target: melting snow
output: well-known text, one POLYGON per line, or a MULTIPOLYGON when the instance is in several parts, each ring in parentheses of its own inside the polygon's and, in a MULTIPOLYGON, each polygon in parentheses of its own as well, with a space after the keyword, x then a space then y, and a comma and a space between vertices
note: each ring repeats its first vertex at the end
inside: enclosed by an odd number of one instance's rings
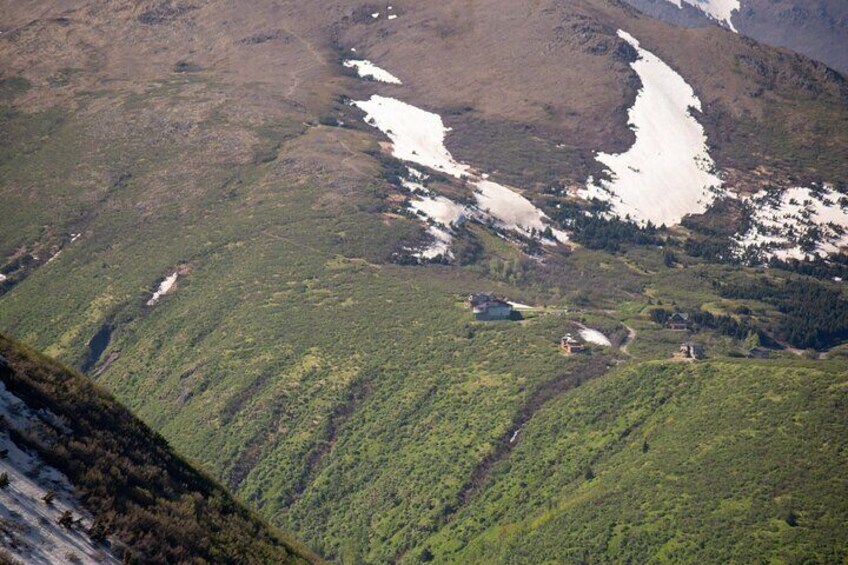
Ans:
POLYGON ((592 178, 581 195, 588 198, 595 197, 610 203, 613 213, 622 218, 628 216, 640 224, 677 225, 686 214, 703 213, 715 198, 715 190, 721 187, 722 181, 711 172, 714 164, 707 150, 707 139, 701 126, 690 113, 691 108, 701 111, 701 102, 683 78, 652 53, 641 48, 639 41, 620 29, 618 35, 637 49, 640 58, 631 65, 641 79, 642 87, 628 116, 636 135, 636 142, 626 153, 616 155, 600 153, 595 157, 609 169, 612 179, 595 184, 592 178))
MULTIPOLYGON (((523 196, 500 184, 485 179, 478 181, 475 185, 478 191, 476 197, 479 207, 487 212, 506 226, 512 229, 517 229, 526 233, 534 229, 538 232, 544 231, 547 225, 543 220, 547 218, 545 214, 523 196)), ((563 232, 551 229, 556 239, 560 241, 567 241, 567 235, 563 232)))
POLYGON ((511 436, 509 442, 511 444, 515 442, 523 429, 523 426, 515 430, 511 436))
MULTIPOLYGON (((386 134, 392 142, 392 152, 395 157, 441 172, 459 179, 471 179, 479 209, 482 213, 501 227, 529 234, 534 230, 541 232, 547 227, 545 214, 524 197, 509 188, 476 175, 469 165, 457 162, 444 145, 445 136, 450 130, 446 128, 440 116, 392 98, 374 95, 367 101, 352 102, 366 113, 366 121, 386 134)), ((551 230, 557 241, 567 241, 567 236, 563 231, 551 230)))
MULTIPOLYGON (((2 547, 14 557, 26 563, 51 564, 72 562, 71 555, 76 556, 81 564, 118 563, 113 556, 92 543, 80 524, 69 530, 58 524, 58 519, 66 509, 72 512, 75 520, 81 519, 90 524, 91 517, 73 496, 73 488, 66 476, 53 467, 48 466, 37 456, 19 448, 6 432, 0 432, 0 449, 9 450, 0 467, 8 476, 10 485, 0 490, 0 517, 5 522, 1 535, 2 547), (55 493, 54 501, 49 505, 42 500, 49 489, 55 493)), ((44 410, 36 412, 7 390, 4 383, 0 382, 0 413, 11 427, 20 430, 36 430, 48 424, 63 430, 63 425, 55 415, 44 410)))
POLYGON ((152 294, 151 298, 147 301, 146 305, 151 306, 155 305, 163 295, 167 294, 173 287, 177 280, 178 276, 178 272, 174 272, 173 274, 165 278, 160 284, 157 290, 152 294))
POLYGON ((391 14, 386 18, 389 20, 393 20, 397 18, 398 16, 395 14, 391 14))
POLYGON ((388 72, 378 67, 368 60, 347 60, 342 63, 346 68, 356 68, 360 78, 370 78, 376 81, 398 85, 402 84, 401 80, 388 72))
MULTIPOLYGON (((409 208, 418 215, 424 217, 428 224, 428 232, 433 238, 433 242, 425 249, 414 253, 417 257, 425 259, 433 259, 440 256, 451 258, 450 245, 453 238, 453 227, 459 225, 470 215, 470 211, 465 207, 443 196, 434 194, 420 183, 412 180, 403 180, 403 186, 412 192, 413 196, 409 203, 409 208)), ((413 168, 408 168, 409 176, 419 180, 426 180, 427 176, 413 168)))
POLYGON ((395 99, 374 94, 368 101, 358 101, 353 103, 366 113, 366 121, 386 134, 393 143, 393 155, 402 160, 414 163, 460 178, 469 174, 470 167, 456 162, 443 144, 447 130, 440 116, 395 99))
POLYGON ((580 336, 587 342, 599 345, 604 346, 610 347, 612 345, 609 339, 605 335, 598 331, 593 329, 588 328, 584 328, 579 331, 580 336))
POLYGON ((740 4, 739 0, 666 0, 669 2, 675 4, 678 8, 682 8, 682 1, 697 8, 706 14, 711 18, 723 23, 730 29, 735 32, 737 31, 731 21, 732 14, 740 9, 740 4))
POLYGON ((751 229, 737 238, 739 256, 749 252, 759 252, 761 259, 776 257, 780 259, 804 259, 808 256, 838 252, 848 245, 848 198, 827 187, 813 189, 796 187, 779 193, 763 191, 751 197, 751 229))

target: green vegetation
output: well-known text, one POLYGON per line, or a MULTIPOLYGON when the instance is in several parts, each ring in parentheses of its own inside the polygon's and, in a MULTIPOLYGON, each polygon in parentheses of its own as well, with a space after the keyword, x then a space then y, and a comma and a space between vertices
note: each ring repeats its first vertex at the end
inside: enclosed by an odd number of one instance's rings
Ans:
MULTIPOLYGON (((0 330, 92 375, 145 423, 155 434, 81 379, 39 359, 22 380, 17 392, 69 414, 94 439, 46 454, 82 484, 80 461, 93 457, 115 463, 127 508, 110 514, 97 470, 89 488, 97 539, 124 528, 133 552, 177 560, 191 553, 211 560, 241 552, 260 562, 286 542, 168 450, 159 434, 255 508, 265 518, 339 563, 454 562, 633 561, 747 560, 755 549, 766 556, 844 556, 834 534, 844 509, 836 451, 843 378, 830 362, 800 364, 792 351, 774 349, 769 364, 734 362, 766 334, 788 339, 780 326, 803 309, 787 310, 799 297, 728 293, 725 288, 747 288, 766 276, 779 289, 788 272, 706 262, 726 251, 730 223, 715 215, 669 230, 586 217, 566 192, 600 169, 593 152, 626 147, 628 139, 601 139, 591 148, 556 143, 558 122, 577 125, 606 110, 602 99, 566 115, 541 106, 551 132, 466 106, 445 113, 454 155, 520 187, 574 234, 574 247, 552 248, 514 240, 471 221, 457 231, 452 264, 417 265, 408 252, 425 236, 424 225, 404 211, 406 192, 397 186, 407 167, 390 158, 344 100, 381 87, 337 72, 336 55, 321 51, 332 40, 277 11, 224 15, 214 3, 197 10, 154 6, 142 14, 112 11, 88 45, 122 46, 99 36, 129 18, 133 49, 94 69, 60 73, 57 88, 3 86, 27 96, 0 96, 0 192, 9 211, 0 228, 0 330), (487 290, 536 307, 516 322, 477 323, 461 303, 465 294, 487 290), (599 330, 614 343, 570 358, 559 353, 559 339, 582 325, 599 330), (643 363, 669 358, 690 337, 705 347, 709 362, 692 366, 643 363), (652 321, 652 311, 697 313, 698 333, 673 332, 652 321), (150 449, 160 463, 142 462, 142 482, 116 449, 150 449), (158 540, 131 537, 141 515, 162 510, 148 521, 168 535, 158 540), (176 271, 177 285, 154 305, 146 305, 157 284, 176 271), (205 43, 200 48, 166 26, 190 22, 205 43), (96 414, 139 445, 100 434, 96 414), (808 482, 779 458, 804 457, 808 482), (761 455, 768 434, 779 434, 774 453, 761 455), (750 468, 755 460, 769 463, 758 477, 750 468), (725 482, 737 466, 738 491, 725 482), (802 443, 825 446, 821 452, 802 451, 802 443), (30 109, 15 104, 32 97, 39 103, 30 109), (722 470, 715 482, 701 469, 722 470)), ((461 203, 473 200, 470 186, 433 174, 428 187, 461 203)), ((827 284, 820 305, 841 309, 840 288, 827 284)), ((837 149, 823 157, 803 156, 838 172, 837 149)), ((734 138, 736 119, 725 115, 717 136, 734 138)), ((828 266, 792 278, 802 289, 828 266)), ((36 356, 11 344, 18 363, 36 356)), ((364 5, 351 21, 374 21, 364 5)), ((769 131, 763 147, 771 148, 779 132, 769 131)), ((615 128, 626 132, 623 104, 615 128)), ((835 325, 826 345, 843 339, 835 325)), ((726 218, 740 214, 728 203, 726 218)))
POLYGON ((848 388, 848 374, 842 364, 745 362, 709 362, 695 365, 651 363, 609 374, 548 405, 530 422, 510 457, 494 468, 484 493, 409 557, 409 563, 426 553, 439 562, 464 563, 620 562, 717 563, 739 562, 838 563, 848 558, 848 545, 842 528, 848 518, 848 483, 845 477, 848 388))
MULTIPOLYGON (((111 536, 119 542, 112 547, 125 563, 216 563, 229 562, 252 563, 305 563, 317 561, 306 549, 274 531, 243 507, 210 478, 196 471, 170 449, 165 441, 85 377, 0 336, 0 376, 8 390, 36 409, 47 408, 71 429, 69 434, 53 427, 46 427, 37 434, 22 430, 8 429, 16 443, 34 451, 46 462, 63 472, 77 489, 84 506, 96 517, 91 533, 96 540, 111 536)), ((68 529, 75 523, 71 511, 65 511, 57 521, 68 529)), ((54 497, 49 491, 43 501, 49 505, 54 497)))
POLYGON ((649 222, 645 227, 640 227, 628 220, 601 217, 609 210, 609 204, 593 198, 588 205, 579 204, 568 200, 561 202, 548 201, 548 208, 556 211, 552 217, 565 229, 569 230, 575 242, 579 243, 590 249, 601 249, 612 253, 621 251, 623 244, 659 246, 665 242, 658 234, 658 229, 649 222))
POLYGON ((774 330, 777 336, 796 347, 823 349, 835 345, 848 338, 848 301, 841 290, 801 279, 791 278, 779 283, 774 283, 766 278, 738 284, 720 287, 721 296, 762 301, 774 305, 782 315, 774 330))

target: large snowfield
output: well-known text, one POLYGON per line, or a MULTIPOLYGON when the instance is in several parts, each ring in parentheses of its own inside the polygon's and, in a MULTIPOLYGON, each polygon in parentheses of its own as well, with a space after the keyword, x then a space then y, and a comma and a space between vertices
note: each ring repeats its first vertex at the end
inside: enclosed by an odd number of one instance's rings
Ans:
POLYGON ((393 98, 375 95, 366 101, 357 101, 353 104, 366 113, 365 120, 388 136, 393 145, 392 152, 394 156, 401 160, 413 163, 459 178, 469 174, 471 167, 456 162, 443 144, 448 131, 440 116, 393 98))
POLYGON ((713 201, 722 182, 712 171, 714 164, 708 152, 706 136, 702 127, 691 114, 690 109, 701 110, 701 102, 682 77, 652 53, 642 48, 638 40, 620 29, 618 34, 638 51, 639 59, 631 64, 642 82, 642 88, 629 112, 629 121, 635 131, 636 141, 627 152, 620 154, 599 153, 596 158, 608 168, 612 180, 590 181, 582 195, 588 198, 594 197, 609 202, 615 215, 622 218, 628 217, 639 224, 677 225, 685 215, 703 213, 713 201))
MULTIPOLYGON (((74 496, 72 486, 62 473, 46 464, 37 456, 19 448, 6 432, 0 432, 0 449, 9 450, 4 459, 0 460, 0 470, 8 475, 10 485, 0 490, 0 545, 16 559, 26 563, 51 565, 76 562, 93 564, 118 563, 114 556, 93 544, 83 529, 91 524, 91 517, 81 506, 74 496), (68 529, 58 524, 58 518, 66 511, 71 511, 75 520, 82 519, 83 523, 68 529), (49 505, 42 500, 50 489, 55 493, 55 500, 49 505)), ((6 389, 5 385, 0 381, 0 414, 9 426, 17 430, 36 430, 47 422, 61 430, 62 425, 54 414, 43 410, 37 413, 6 389)))

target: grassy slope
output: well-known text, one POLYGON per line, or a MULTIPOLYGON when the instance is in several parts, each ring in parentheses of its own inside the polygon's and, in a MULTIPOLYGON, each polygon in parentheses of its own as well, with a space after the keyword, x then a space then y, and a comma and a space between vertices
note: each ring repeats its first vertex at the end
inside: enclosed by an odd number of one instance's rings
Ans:
POLYGON ((34 437, 24 435, 22 439, 46 461, 64 473, 78 491, 85 507, 117 542, 112 547, 125 562, 162 563, 187 562, 306 563, 319 561, 309 550, 270 528, 237 502, 211 478, 197 471, 172 451, 162 439, 87 378, 0 335, 0 375, 8 390, 34 408, 48 408, 70 427, 71 433, 66 435, 51 428, 34 437))
MULTIPOLYGON (((58 234, 83 232, 80 239, 0 299, 0 328, 74 365, 84 360, 89 341, 104 325, 116 328, 100 361, 97 378, 158 431, 260 509, 264 515, 343 563, 410 556, 455 513, 473 471, 505 441, 518 414, 550 383, 588 362, 559 356, 555 344, 576 318, 623 336, 622 321, 640 332, 630 352, 638 360, 669 357, 682 340, 680 334, 658 330, 644 315, 652 300, 692 308, 719 300, 708 282, 729 275, 718 267, 665 269, 657 250, 640 250, 625 258, 583 251, 537 264, 483 229, 474 228, 485 248, 483 261, 467 268, 399 267, 385 260, 419 233, 418 224, 383 212, 392 193, 381 180, 378 162, 363 153, 377 148, 371 131, 315 126, 316 116, 334 111, 354 120, 332 95, 374 87, 338 77, 324 36, 310 31, 315 21, 257 1, 235 11, 218 1, 165 25, 145 29, 122 10, 98 30, 134 40, 109 42, 92 33, 86 43, 108 42, 104 66, 72 75, 70 87, 24 89, 10 105, 28 109, 9 115, 4 125, 16 134, 3 146, 0 191, 15 213, 13 222, 0 224, 0 247, 6 255, 25 243, 32 250, 58 243, 58 234), (475 325, 457 301, 465 292, 492 288, 522 301, 572 308, 572 315, 539 317, 525 324, 475 325), (156 282, 180 265, 187 269, 175 292, 150 309, 143 306, 156 282), (199 73, 175 74, 172 65, 185 58, 205 69, 199 73), (32 114, 30 106, 64 107, 70 97, 74 108, 32 114), (240 38, 275 37, 264 43, 240 42, 240 38), (103 73, 121 80, 94 80, 103 73)), ((603 104, 574 92, 581 104, 598 105, 582 118, 562 113, 595 129, 595 114, 606 116, 628 93, 607 88, 603 104)), ((482 93, 488 115, 507 110, 536 83, 527 80, 502 100, 497 88, 482 93)), ((707 333, 700 337, 715 358, 741 349, 741 344, 707 333)), ((431 89, 462 97, 464 92, 432 82, 427 88, 410 83, 410 101, 431 89)), ((57 26, 40 21, 21 34, 35 42, 57 26)), ((382 23, 354 26, 350 38, 372 47, 358 32, 378 33, 382 23)), ((448 25, 446 43, 419 43, 444 48, 465 35, 448 25)), ((596 76, 598 89, 627 78, 603 73, 596 76)), ((513 156, 525 134, 508 138, 503 152, 513 156)), ((46 81, 37 68, 22 68, 38 86, 46 81)), ((532 176, 547 171, 546 163, 525 163, 532 176)), ((438 53, 414 58, 396 65, 439 59, 438 53)), ((450 81, 471 83, 459 68, 450 81)), ((557 123, 539 106, 534 117, 557 123)), ((590 67, 603 69, 609 62, 600 57, 590 67)), ((471 47, 488 56, 485 44, 471 47)))
POLYGON ((463 563, 620 562, 726 562, 835 563, 848 559, 848 549, 842 528, 848 518, 845 477, 848 386, 845 364, 736 362, 721 361, 694 365, 652 363, 616 372, 550 404, 531 422, 512 456, 497 468, 484 495, 426 544, 439 561, 463 563), (595 475, 590 481, 585 477, 588 467, 595 475))

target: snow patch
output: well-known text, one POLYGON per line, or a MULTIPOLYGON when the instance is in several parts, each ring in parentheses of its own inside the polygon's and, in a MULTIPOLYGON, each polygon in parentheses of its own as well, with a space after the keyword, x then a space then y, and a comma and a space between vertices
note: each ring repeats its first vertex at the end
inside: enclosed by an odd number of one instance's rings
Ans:
MULTIPOLYGON (((27 563, 44 564, 68 563, 72 554, 83 564, 118 563, 114 556, 92 543, 84 530, 91 522, 91 516, 73 495, 73 488, 66 476, 56 469, 47 465, 37 456, 18 447, 4 430, 0 435, 0 449, 9 450, 0 468, 9 477, 9 485, 0 490, 0 518, 5 522, 0 538, 3 548, 15 558, 27 563), (76 520, 82 519, 83 523, 68 529, 58 524, 58 518, 66 511, 70 511, 76 520), (55 498, 49 506, 42 500, 49 490, 54 492, 55 498)), ((46 411, 35 412, 17 397, 7 390, 4 383, 0 382, 0 414, 11 427, 20 430, 36 431, 52 419, 59 423, 59 429, 65 431, 64 426, 55 415, 46 411)))
POLYGON ((368 101, 357 101, 352 103, 366 113, 365 121, 387 135, 393 144, 392 154, 399 159, 410 162, 459 178, 470 174, 470 167, 456 162, 444 145, 444 139, 449 130, 444 125, 440 116, 395 99, 374 94, 368 101))
MULTIPOLYGON (((479 175, 468 165, 456 161, 444 145, 445 136, 450 130, 446 128, 440 116, 395 99, 374 94, 368 101, 353 101, 354 105, 366 113, 366 122, 382 131, 392 142, 392 154, 399 159, 438 171, 458 179, 471 180, 478 208, 476 216, 494 222, 496 226, 530 235, 533 231, 542 232, 548 227, 547 216, 527 199, 510 188, 486 179, 486 175, 479 175)), ((547 240, 546 243, 566 242, 568 238, 564 232, 551 229, 554 240, 547 240)))
POLYGON ((151 298, 147 301, 146 306, 154 306, 160 299, 164 295, 171 291, 178 278, 178 272, 174 272, 174 273, 165 278, 160 284, 157 290, 152 294, 151 298))
MULTIPOLYGON (((477 190, 475 196, 479 207, 501 223, 504 227, 529 234, 534 230, 542 233, 548 226, 544 220, 548 218, 544 213, 524 197, 508 188, 495 182, 483 179, 476 182, 475 186, 477 190)), ((564 232, 552 229, 556 241, 567 241, 567 236, 564 232)))
POLYGON ((628 114, 630 123, 636 134, 636 141, 627 152, 620 154, 599 153, 595 158, 608 167, 612 181, 603 180, 597 184, 590 178, 586 188, 579 195, 609 202, 613 213, 622 218, 628 217, 639 224, 671 225, 678 224, 685 215, 701 213, 714 201, 723 181, 711 172, 715 165, 708 152, 706 136, 702 127, 689 112, 693 108, 701 112, 701 102, 684 79, 655 55, 640 47, 640 42, 620 29, 618 35, 637 50, 639 57, 631 66, 641 78, 642 88, 628 114))
POLYGON ((588 328, 584 328, 579 331, 580 336, 587 342, 603 346, 611 347, 611 342, 605 335, 598 331, 593 329, 588 328))
POLYGON ((402 85, 402 81, 390 73, 377 66, 369 60, 358 60, 348 59, 343 62, 343 65, 348 68, 355 68, 360 78, 370 78, 376 81, 391 84, 402 85))
POLYGON ((760 260, 775 257, 782 260, 791 259, 803 259, 821 254, 835 253, 848 246, 848 198, 826 186, 813 188, 791 188, 780 193, 765 191, 758 192, 748 200, 751 210, 750 229, 736 238, 738 256, 757 255, 760 260))
MULTIPOLYGON (((402 185, 413 194, 409 202, 409 208, 417 215, 423 218, 428 225, 427 231, 433 239, 432 243, 423 250, 416 251, 414 255, 422 259, 432 260, 440 256, 448 258, 453 257, 449 249, 453 239, 453 228, 464 222, 472 214, 467 208, 443 196, 434 194, 422 184, 413 180, 403 180, 402 185)), ((409 177, 422 181, 426 180, 428 176, 413 168, 409 168, 409 177)))
POLYGON ((697 8, 711 18, 724 24, 733 31, 738 33, 731 20, 733 13, 740 9, 740 4, 739 0, 666 0, 682 9, 682 2, 697 8))

